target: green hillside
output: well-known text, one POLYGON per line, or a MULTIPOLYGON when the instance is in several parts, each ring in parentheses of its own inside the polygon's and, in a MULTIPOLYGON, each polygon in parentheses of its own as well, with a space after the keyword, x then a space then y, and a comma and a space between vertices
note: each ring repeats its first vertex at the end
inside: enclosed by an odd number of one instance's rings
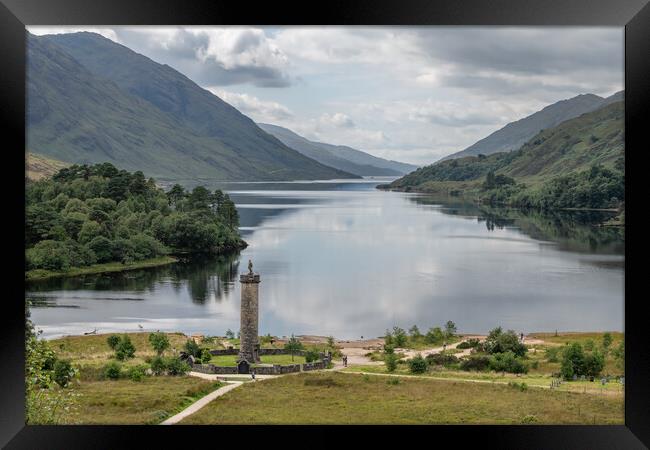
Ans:
POLYGON ((89 33, 37 37, 27 35, 27 147, 36 152, 65 162, 90 164, 108 161, 127 170, 141 170, 148 175, 164 180, 195 179, 256 181, 269 180, 352 178, 351 174, 325 166, 294 151, 260 129, 249 118, 168 66, 162 65, 98 35, 89 33))
POLYGON ((463 194, 485 202, 510 204, 517 206, 600 208, 618 207, 624 196, 624 131, 623 102, 615 102, 604 107, 540 132, 516 151, 447 160, 422 168, 381 188, 411 191, 463 194))

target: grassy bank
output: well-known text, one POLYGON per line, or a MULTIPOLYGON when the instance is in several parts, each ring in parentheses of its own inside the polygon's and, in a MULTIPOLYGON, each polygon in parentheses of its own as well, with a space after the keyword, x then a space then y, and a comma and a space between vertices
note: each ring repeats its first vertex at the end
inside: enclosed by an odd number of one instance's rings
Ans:
POLYGON ((524 390, 506 385, 469 383, 421 378, 403 378, 396 384, 389 384, 386 377, 339 373, 301 374, 246 384, 216 400, 180 423, 187 424, 434 424, 523 424, 623 424, 623 397, 587 395, 553 390, 531 389, 524 390))
MULTIPOLYGON (((102 366, 110 361, 114 361, 115 351, 108 346, 107 339, 112 333, 82 336, 68 336, 49 341, 50 346, 55 352, 59 358, 70 359, 74 365, 79 367, 90 366, 102 366)), ((148 339, 150 332, 137 332, 135 333, 127 333, 136 349, 135 357, 126 361, 124 366, 136 365, 144 363, 146 358, 156 355, 148 339)), ((172 349, 181 350, 188 339, 183 333, 166 333, 172 349)), ((123 333, 113 333, 121 336, 123 333)))
POLYGON ((71 277, 85 275, 114 272, 118 272, 153 267, 174 263, 178 260, 171 256, 163 256, 155 258, 138 261, 128 264, 124 264, 120 262, 113 262, 101 264, 96 264, 85 267, 74 267, 64 271, 53 271, 42 269, 35 269, 25 272, 25 280, 40 280, 59 277, 71 277))
POLYGON ((156 377, 147 377, 138 382, 127 380, 81 382, 69 388, 76 394, 76 405, 70 413, 65 415, 62 424, 157 424, 179 412, 197 400, 221 386, 218 382, 209 381, 189 376, 158 376, 156 377))
MULTIPOLYGON (((296 355, 292 359, 291 355, 260 355, 261 364, 275 364, 279 365, 302 364, 306 362, 305 357, 296 355)), ((209 363, 218 366, 237 366, 236 362, 238 357, 237 355, 222 355, 218 356, 213 356, 209 363)))

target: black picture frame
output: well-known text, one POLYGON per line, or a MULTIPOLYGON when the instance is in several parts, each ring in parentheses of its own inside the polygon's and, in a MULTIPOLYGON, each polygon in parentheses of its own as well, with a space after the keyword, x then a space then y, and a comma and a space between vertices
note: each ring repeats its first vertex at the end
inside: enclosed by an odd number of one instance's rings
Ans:
MULTIPOLYGON (((626 174, 626 233, 628 243, 639 214, 632 205, 639 204, 639 191, 630 199, 632 170, 640 176, 640 159, 647 148, 647 122, 650 112, 650 7, 647 0, 443 0, 402 0, 398 2, 383 0, 333 0, 318 3, 262 2, 255 4, 209 0, 186 2, 178 0, 118 0, 89 2, 81 0, 0 0, 0 44, 2 59, 0 82, 4 156, 10 159, 10 169, 3 170, 4 204, 11 209, 4 247, 6 281, 24 279, 24 243, 15 237, 24 234, 24 201, 17 186, 24 186, 24 155, 17 150, 25 147, 25 25, 251 25, 494 25, 625 26, 625 130, 627 155, 626 174)), ((179 437, 181 445, 200 447, 215 444, 216 435, 242 439, 250 445, 263 445, 287 439, 287 433, 300 432, 300 446, 328 438, 338 441, 341 429, 362 432, 366 436, 382 439, 389 434, 409 441, 421 438, 434 445, 451 438, 458 443, 471 439, 483 446, 502 448, 646 448, 650 443, 650 351, 645 331, 644 296, 640 294, 625 298, 626 368, 625 426, 453 426, 411 427, 407 430, 391 431, 390 427, 293 427, 290 431, 282 427, 252 427, 251 431, 263 431, 263 438, 235 426, 223 426, 215 433, 214 427, 94 426, 24 426, 24 305, 19 299, 24 297, 24 285, 16 281, 3 300, 2 350, 0 428, 0 445, 10 448, 110 448, 151 447, 154 441, 169 444, 179 437)), ((625 292, 632 293, 630 270, 636 262, 634 244, 625 247, 625 292)))

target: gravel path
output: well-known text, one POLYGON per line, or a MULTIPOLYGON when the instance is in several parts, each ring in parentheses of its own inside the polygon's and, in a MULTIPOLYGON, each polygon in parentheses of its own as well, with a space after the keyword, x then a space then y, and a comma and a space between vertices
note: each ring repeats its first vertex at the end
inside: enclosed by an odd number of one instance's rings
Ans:
POLYGON ((196 412, 205 406, 210 402, 216 398, 219 397, 243 384, 242 382, 237 382, 233 381, 231 382, 227 382, 228 384, 203 397, 179 413, 167 419, 160 424, 163 425, 171 425, 176 424, 186 417, 196 412))

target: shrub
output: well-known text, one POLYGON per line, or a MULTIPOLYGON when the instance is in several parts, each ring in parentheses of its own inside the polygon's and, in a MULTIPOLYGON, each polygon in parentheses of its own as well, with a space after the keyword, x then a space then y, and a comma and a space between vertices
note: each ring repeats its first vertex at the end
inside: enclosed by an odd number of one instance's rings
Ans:
POLYGON ((113 350, 115 350, 120 341, 120 337, 114 334, 109 336, 108 335, 107 342, 108 346, 113 350))
POLYGON ((526 346, 520 342, 519 338, 513 330, 509 330, 505 332, 502 331, 501 327, 497 327, 489 332, 489 334, 485 342, 484 347, 487 352, 491 354, 504 353, 509 351, 520 357, 524 355, 527 351, 526 346))
POLYGON ((307 363, 310 363, 319 359, 319 353, 314 350, 309 350, 305 352, 305 359, 307 363))
POLYGON ((170 357, 165 360, 165 368, 168 374, 173 376, 182 375, 186 374, 190 369, 189 365, 177 357, 170 357))
POLYGON ((514 382, 510 382, 509 381, 508 386, 518 389, 523 392, 528 390, 528 388, 527 384, 523 382, 521 383, 514 382))
POLYGON ((104 368, 104 374, 106 378, 114 380, 119 379, 121 374, 121 365, 114 361, 110 361, 104 368))
POLYGON ((536 370, 537 369, 539 368, 539 362, 538 360, 534 360, 531 364, 531 368, 536 370))
POLYGON ((74 377, 76 372, 72 365, 70 360, 65 360, 57 359, 54 363, 54 370, 53 379, 58 385, 65 388, 74 377))
POLYGON ((129 368, 129 369, 127 373, 128 378, 133 381, 140 381, 145 377, 146 373, 147 366, 143 365, 139 365, 129 368))
POLYGON ((560 352, 560 347, 547 347, 545 353, 546 353, 546 357, 548 362, 556 363, 560 361, 558 357, 560 352))
POLYGON ((490 361, 489 365, 490 369, 499 372, 506 372, 518 374, 528 372, 528 366, 521 361, 513 352, 509 351, 507 352, 494 354, 490 357, 490 361))
POLYGON ((184 348, 188 355, 192 355, 196 358, 200 358, 201 356, 201 351, 202 351, 198 344, 192 339, 188 339, 185 344, 184 348))
POLYGON ((424 373, 427 371, 428 366, 426 360, 419 354, 414 357, 408 361, 409 367, 410 372, 415 374, 424 373))
POLYGON ((164 351, 170 348, 170 343, 168 338, 166 334, 161 332, 156 332, 149 335, 148 339, 152 347, 156 352, 159 356, 163 354, 164 351))
POLYGON ((115 349, 116 355, 115 355, 118 360, 122 361, 126 359, 133 358, 135 354, 135 348, 131 341, 129 336, 125 333, 121 338, 115 349))
POLYGON ((535 415, 527 415, 523 417, 522 416, 521 423, 524 424, 535 423, 539 421, 535 415))
POLYGON ((210 352, 207 348, 203 348, 201 354, 201 363, 206 364, 211 360, 212 356, 210 352))
POLYGON ((152 372, 156 375, 160 375, 165 372, 165 368, 166 368, 164 359, 160 356, 155 356, 151 361, 151 368, 152 372))
POLYGON ((392 385, 396 385, 400 384, 400 382, 399 378, 395 377, 389 377, 388 381, 387 379, 387 384, 392 385))
POLYGON ((434 354, 430 354, 426 356, 426 362, 431 366, 435 365, 438 366, 449 366, 458 363, 459 359, 455 356, 451 354, 439 353, 434 354))
POLYGON ((481 345, 479 340, 475 338, 474 338, 469 339, 469 340, 461 342, 457 347, 459 349, 477 348, 481 345))
POLYGON ((475 356, 472 356, 468 358, 461 361, 460 366, 461 370, 470 371, 484 371, 488 369, 490 364, 490 358, 485 355, 479 355, 475 356))
POLYGON ((397 357, 394 353, 390 353, 385 355, 384 360, 386 368, 387 371, 392 373, 392 372, 396 371, 398 358, 397 357))

